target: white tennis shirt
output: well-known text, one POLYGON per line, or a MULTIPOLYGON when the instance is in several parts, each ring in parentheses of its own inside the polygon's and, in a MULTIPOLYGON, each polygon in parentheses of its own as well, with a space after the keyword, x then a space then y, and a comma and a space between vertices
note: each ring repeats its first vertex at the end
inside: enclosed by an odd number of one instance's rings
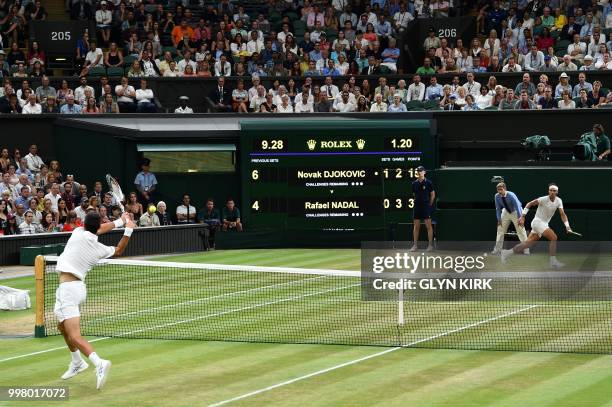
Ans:
POLYGON ((59 272, 64 272, 72 274, 81 280, 84 280, 86 275, 97 262, 113 256, 115 252, 115 247, 111 246, 106 246, 98 241, 98 236, 87 231, 82 226, 73 231, 62 254, 58 258, 56 269, 59 272))
POLYGON ((543 221, 548 224, 551 219, 559 208, 563 208, 563 204, 561 199, 557 196, 554 201, 551 201, 548 195, 538 198, 538 207, 536 212, 535 217, 543 221))

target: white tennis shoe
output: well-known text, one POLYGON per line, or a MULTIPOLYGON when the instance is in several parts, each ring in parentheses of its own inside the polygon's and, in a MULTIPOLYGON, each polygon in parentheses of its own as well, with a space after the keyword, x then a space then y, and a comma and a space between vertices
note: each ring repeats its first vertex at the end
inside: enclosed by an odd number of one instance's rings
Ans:
POLYGON ((555 259, 551 259, 550 262, 550 267, 554 269, 559 269, 565 267, 565 264, 555 259))
POLYGON ((100 365, 96 367, 97 386, 96 387, 99 391, 104 385, 108 377, 112 363, 108 360, 101 359, 100 365))
POLYGON ((83 360, 81 360, 81 362, 77 365, 76 365, 71 362, 68 369, 61 377, 64 381, 65 380, 69 379, 77 375, 87 369, 89 365, 83 360))
POLYGON ((513 252, 512 248, 507 250, 503 249, 502 248, 500 258, 501 256, 501 262, 505 264, 508 258, 513 252))

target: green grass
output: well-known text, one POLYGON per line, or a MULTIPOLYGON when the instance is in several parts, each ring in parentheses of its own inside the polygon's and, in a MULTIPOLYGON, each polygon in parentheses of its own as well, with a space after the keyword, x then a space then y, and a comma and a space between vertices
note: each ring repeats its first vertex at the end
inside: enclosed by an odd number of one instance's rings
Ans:
MULTIPOLYGON (((573 406, 612 405, 612 356, 602 355, 425 349, 401 349, 239 400, 233 405, 326 406, 330 405, 385 406, 465 406, 484 405, 507 406, 573 406)), ((69 361, 67 351, 58 350, 9 361, 2 359, 62 346, 61 337, 55 336, 42 339, 0 339, 0 385, 70 385, 71 400, 67 405, 126 406, 183 406, 206 405, 232 398, 344 363, 392 349, 357 346, 273 344, 131 339, 106 339, 95 342, 94 346, 100 355, 113 361, 113 370, 106 387, 96 392, 93 374, 90 370, 65 383, 59 379, 69 361)), ((212 252, 162 258, 169 261, 359 270, 359 250, 239 250, 212 252)), ((20 278, 1 282, 6 285, 33 290, 33 278, 20 278)), ((8 324, 20 313, 33 313, 29 310, 16 313, 0 312, 0 325, 8 324)), ((31 403, 19 402, 11 405, 23 406, 31 403)))

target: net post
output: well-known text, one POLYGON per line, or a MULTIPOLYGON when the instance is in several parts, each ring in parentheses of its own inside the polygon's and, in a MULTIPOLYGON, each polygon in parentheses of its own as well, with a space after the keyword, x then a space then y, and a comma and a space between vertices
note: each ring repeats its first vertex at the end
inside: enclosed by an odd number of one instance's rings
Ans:
POLYGON ((398 324, 399 326, 403 326, 405 321, 404 314, 404 292, 403 288, 400 287, 398 290, 398 324))
POLYGON ((46 336, 45 329, 44 307, 45 301, 44 297, 45 271, 45 261, 44 256, 38 255, 35 260, 35 279, 36 301, 36 315, 34 335, 37 338, 41 338, 46 336))

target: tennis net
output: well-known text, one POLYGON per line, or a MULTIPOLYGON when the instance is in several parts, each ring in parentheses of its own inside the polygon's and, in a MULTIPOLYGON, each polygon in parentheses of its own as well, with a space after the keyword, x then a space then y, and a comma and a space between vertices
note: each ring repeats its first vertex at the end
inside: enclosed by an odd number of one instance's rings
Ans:
MULTIPOLYGON (((358 345, 497 350, 593 353, 612 353, 612 301, 612 274, 517 273, 496 275, 494 281, 501 293, 471 296, 456 290, 449 296, 441 295, 442 290, 413 292, 399 289, 395 297, 368 301, 363 287, 372 281, 362 276, 359 272, 123 260, 108 260, 98 264, 87 275, 87 299, 81 308, 82 335, 131 338, 358 345), (545 296, 531 296, 533 288, 549 290, 545 296)), ((48 256, 45 260, 43 284, 44 302, 43 316, 45 335, 58 335, 57 321, 53 311, 58 278, 55 268, 56 257, 48 256)), ((417 278, 435 282, 433 277, 411 275, 407 278, 417 278)))

